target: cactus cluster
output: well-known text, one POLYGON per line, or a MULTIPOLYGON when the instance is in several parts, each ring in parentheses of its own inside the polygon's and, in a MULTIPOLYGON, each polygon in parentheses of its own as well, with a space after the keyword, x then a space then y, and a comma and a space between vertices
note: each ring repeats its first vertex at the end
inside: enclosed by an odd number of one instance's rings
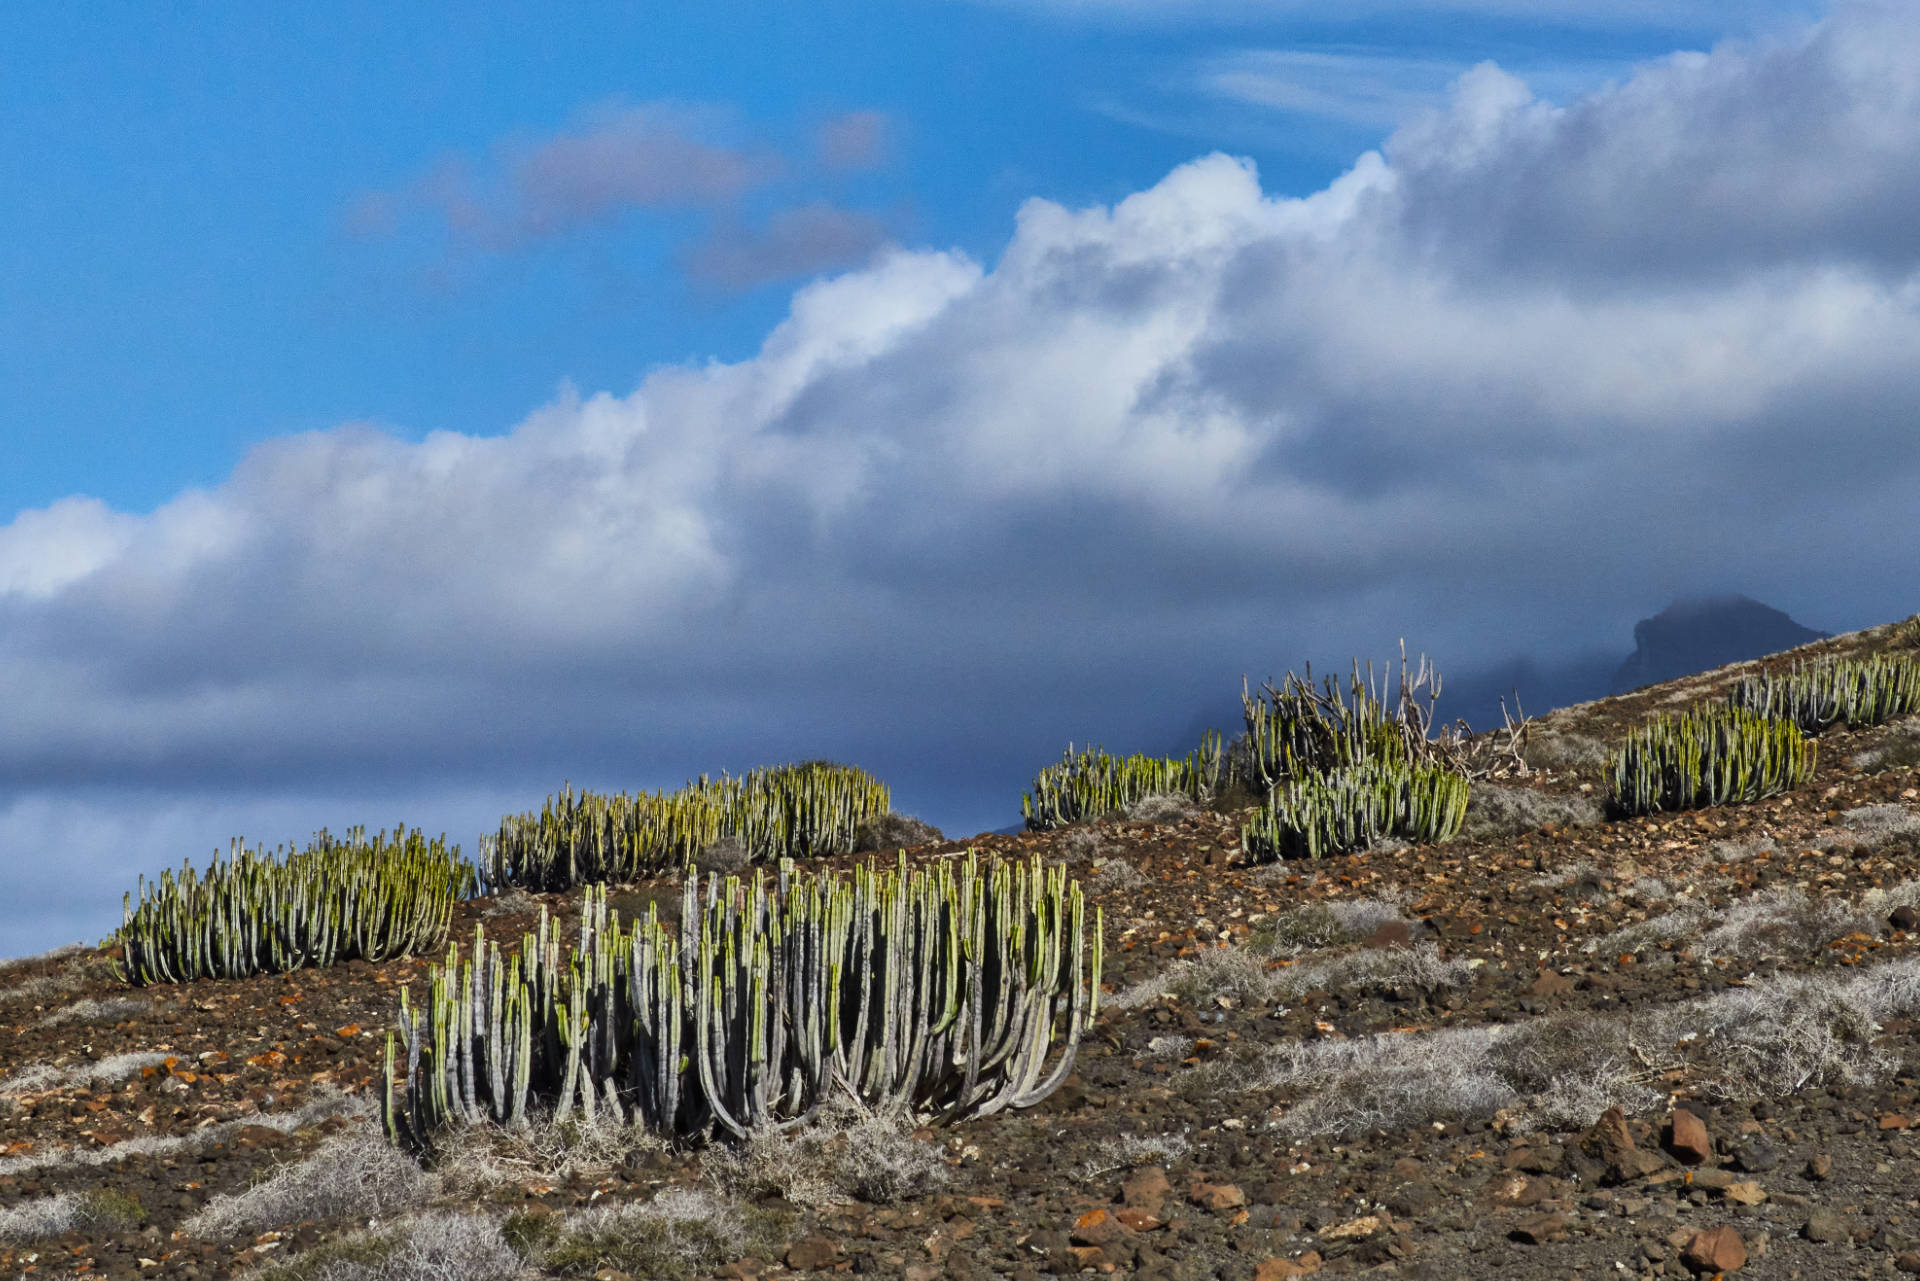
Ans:
POLYGON ((849 876, 801 876, 783 859, 777 881, 688 877, 677 933, 664 928, 653 906, 627 930, 607 907, 604 887, 587 889, 576 943, 563 951, 560 929, 545 917, 510 959, 478 929, 468 958, 451 946, 419 1008, 403 990, 397 1030, 405 1055, 402 1079, 395 1081, 395 1035, 388 1035, 384 1121, 394 1142, 425 1154, 444 1127, 488 1120, 512 1125, 539 1103, 558 1122, 578 1112, 686 1140, 802 1123, 838 1090, 874 1106, 905 1105, 949 1121, 1039 1103, 1064 1080, 1097 1007, 1102 954, 1100 917, 1094 912, 1090 965, 1086 956, 1087 907, 1079 885, 1036 861, 981 865, 972 855, 921 870, 867 866, 849 876))
POLYGON ((813 761, 751 771, 742 777, 710 780, 704 775, 677 792, 606 795, 567 789, 547 799, 542 811, 504 818, 496 835, 481 838, 481 874, 490 889, 519 886, 542 891, 564 890, 578 885, 630 880, 680 867, 724 838, 737 839, 754 862, 852 852, 858 828, 890 811, 888 787, 859 769, 827 762, 813 761))
POLYGON ((1279 685, 1268 683, 1257 698, 1243 686, 1242 700, 1246 734, 1236 748, 1235 764, 1243 781, 1268 801, 1242 829, 1242 849, 1251 860, 1322 856, 1358 849, 1390 836, 1434 843, 1456 835, 1464 819, 1469 783, 1428 735, 1441 678, 1423 658, 1410 678, 1403 653, 1397 702, 1389 707, 1386 688, 1356 661, 1345 687, 1329 676, 1317 687, 1310 677, 1289 673, 1279 685))
POLYGON ((1246 733, 1238 760, 1244 782, 1253 790, 1265 794, 1286 781, 1325 774, 1370 762, 1405 763, 1410 757, 1404 724, 1388 713, 1368 683, 1362 681, 1357 662, 1346 693, 1332 676, 1316 688, 1309 678, 1289 673, 1279 686, 1268 684, 1257 698, 1243 686, 1242 701, 1246 733))
POLYGON ((1035 779, 1033 790, 1022 797, 1022 811, 1028 831, 1043 831, 1125 810, 1148 795, 1179 794, 1203 804, 1218 786, 1223 760, 1221 736, 1210 729, 1204 736, 1200 747, 1184 758, 1158 758, 1142 755, 1115 757, 1094 746, 1076 753, 1070 744, 1061 762, 1043 769, 1035 779))
POLYGON ((248 849, 236 839, 224 861, 217 854, 202 875, 188 862, 177 875, 164 870, 156 884, 140 878, 137 907, 130 893, 123 899, 124 923, 111 941, 122 950, 116 964, 121 980, 137 985, 278 972, 358 958, 376 961, 437 946, 445 937, 453 902, 475 890, 474 871, 442 837, 429 841, 420 832, 399 827, 369 839, 360 827, 337 840, 323 829, 303 851, 248 849))
POLYGON ((1908 654, 1873 655, 1863 659, 1833 659, 1792 666, 1788 671, 1744 678, 1730 696, 1733 706, 1761 715, 1791 721, 1806 733, 1817 733, 1833 725, 1874 725, 1920 710, 1920 662, 1908 654))
POLYGON ((1811 779, 1817 762, 1817 746, 1792 721, 1769 718, 1741 707, 1720 705, 1699 708, 1678 716, 1662 715, 1632 730, 1608 761, 1609 804, 1617 814, 1636 815, 1750 801, 1780 794, 1811 779))
POLYGON ((1445 768, 1375 760, 1317 775, 1289 779, 1274 790, 1268 803, 1242 828, 1242 851, 1253 861, 1322 856, 1366 847, 1386 837, 1397 837, 1418 842, 1441 842, 1457 834, 1464 820, 1470 787, 1466 778, 1445 768))

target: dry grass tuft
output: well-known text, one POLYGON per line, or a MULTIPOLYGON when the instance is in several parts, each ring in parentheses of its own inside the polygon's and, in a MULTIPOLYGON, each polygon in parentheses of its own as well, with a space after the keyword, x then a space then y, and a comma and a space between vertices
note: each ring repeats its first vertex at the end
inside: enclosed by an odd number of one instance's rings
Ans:
POLYGON ((520 1235, 526 1250, 548 1267, 569 1275, 594 1275, 610 1267, 634 1277, 676 1279, 709 1272, 775 1240, 782 1226, 778 1217, 750 1211, 748 1207, 701 1190, 669 1188, 647 1202, 593 1207, 570 1214, 560 1223, 509 1220, 508 1236, 520 1235))
POLYGON ((1645 1108, 1664 1096, 1651 1085, 1683 1070, 1704 1091, 1731 1098, 1778 1097, 1831 1082, 1872 1083, 1895 1068, 1895 1057, 1872 1044, 1880 1022, 1920 1012, 1920 957, 1842 974, 1777 975, 1737 989, 1648 1011, 1617 1014, 1545 1017, 1512 1024, 1276 1045, 1255 1061, 1200 1069, 1222 1088, 1291 1089, 1298 1097, 1275 1124, 1293 1137, 1348 1137, 1436 1122, 1484 1120, 1503 1113, 1516 1128, 1589 1126, 1606 1107, 1645 1108))
POLYGON ((125 997, 101 999, 86 999, 47 1014, 36 1022, 35 1026, 44 1027, 75 1021, 100 1022, 117 1022, 144 1014, 152 1008, 149 1001, 125 997))
POLYGON ((306 1220, 385 1218, 423 1203, 435 1191, 435 1180, 378 1134, 364 1130, 339 1135, 299 1162, 279 1166, 246 1191, 215 1197, 182 1225, 191 1235, 206 1238, 261 1231, 306 1220))
POLYGON ((1087 885, 1095 892, 1113 892, 1133 889, 1150 883, 1150 878, 1124 859, 1108 859, 1101 865, 1087 885))
POLYGON ((520 1254, 507 1242, 497 1222, 481 1216, 442 1211, 421 1214, 375 1232, 354 1234, 322 1245, 252 1275, 255 1281, 512 1281, 528 1275, 520 1254))
POLYGON ((1873 748, 1855 755, 1847 763, 1853 768, 1876 773, 1920 765, 1920 717, 1908 717, 1890 723, 1885 741, 1873 748))
POLYGON ((147 1220, 147 1212, 131 1197, 110 1189, 99 1189, 83 1193, 67 1192, 0 1209, 0 1241, 29 1241, 58 1236, 66 1232, 89 1230, 116 1232, 136 1228, 147 1220))
POLYGON ((138 1073, 142 1068, 162 1062, 167 1056, 157 1053, 128 1053, 65 1068, 44 1064, 25 1068, 0 1081, 0 1093, 23 1093, 120 1080, 138 1073))

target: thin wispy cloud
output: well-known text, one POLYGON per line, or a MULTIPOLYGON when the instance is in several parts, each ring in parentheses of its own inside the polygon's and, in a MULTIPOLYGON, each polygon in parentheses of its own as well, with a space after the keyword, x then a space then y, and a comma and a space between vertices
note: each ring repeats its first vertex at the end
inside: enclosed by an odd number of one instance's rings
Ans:
POLYGON ((893 123, 885 113, 874 111, 854 111, 837 116, 822 123, 816 130, 815 144, 821 164, 830 170, 843 171, 875 168, 887 159, 894 128, 893 123))
POLYGON ((1245 50, 1210 59, 1195 74, 1201 89, 1213 95, 1280 111, 1330 118, 1350 123, 1391 128, 1437 100, 1466 67, 1458 62, 1371 52, 1302 50, 1245 50))
POLYGON ((723 207, 782 176, 784 163, 767 148, 720 141, 718 135, 738 131, 723 112, 681 104, 601 104, 567 127, 546 135, 520 135, 501 141, 486 157, 445 156, 401 190, 363 195, 348 212, 348 227, 363 234, 389 233, 408 211, 429 211, 457 236, 499 249, 606 223, 635 211, 723 207))
POLYGON ((425 213, 443 227, 455 249, 511 250, 616 225, 631 217, 692 209, 706 224, 678 253, 679 264, 699 285, 731 291, 862 265, 891 237, 880 217, 815 198, 779 205, 755 220, 743 214, 743 200, 752 194, 778 201, 777 184, 804 189, 809 177, 869 170, 886 162, 895 127, 884 112, 855 110, 823 120, 811 133, 809 154, 797 165, 764 144, 740 139, 746 130, 731 114, 708 107, 659 103, 601 105, 565 128, 546 135, 517 135, 496 145, 485 157, 444 156, 402 190, 366 193, 347 208, 342 219, 349 234, 370 238, 391 236, 412 216, 425 213))
POLYGON ((693 278, 731 290, 744 290, 763 283, 845 269, 863 264, 892 239, 886 225, 872 216, 819 202, 776 212, 761 229, 734 223, 723 224, 686 255, 686 268, 693 278))

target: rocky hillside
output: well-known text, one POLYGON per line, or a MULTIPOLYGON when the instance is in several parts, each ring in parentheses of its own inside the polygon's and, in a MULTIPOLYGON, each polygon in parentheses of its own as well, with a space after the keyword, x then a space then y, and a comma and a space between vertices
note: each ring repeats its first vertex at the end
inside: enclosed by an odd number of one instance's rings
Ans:
MULTIPOLYGON (((1740 1277, 1850 1278, 1920 1272, 1920 717, 1822 735, 1813 783, 1765 802, 1649 817, 1608 820, 1599 802, 1606 748, 1649 714, 1719 697, 1754 667, 1915 645, 1914 623, 1822 640, 1802 650, 1554 713, 1534 725, 1509 777, 1475 783, 1465 833, 1442 846, 1383 847, 1309 864, 1244 865, 1236 815, 1157 805, 1128 820, 971 842, 982 849, 1063 860, 1105 910, 1105 999, 1070 1080, 1038 1107, 934 1130, 899 1117, 844 1112, 734 1150, 676 1151, 623 1130, 468 1131, 424 1171, 384 1143, 373 1106, 400 985, 422 991, 425 959, 132 990, 116 982, 99 951, 77 950, 0 965, 0 1277, 326 1278, 771 1277, 1031 1278, 1080 1274, 1274 1281, 1308 1274, 1438 1278, 1740 1277)), ((578 912, 575 896, 514 894, 459 904, 453 934, 516 938, 540 910, 578 912)), ((615 907, 678 902, 677 883, 622 886, 615 907)), ((928 861, 965 848, 951 842, 910 851, 928 861)))

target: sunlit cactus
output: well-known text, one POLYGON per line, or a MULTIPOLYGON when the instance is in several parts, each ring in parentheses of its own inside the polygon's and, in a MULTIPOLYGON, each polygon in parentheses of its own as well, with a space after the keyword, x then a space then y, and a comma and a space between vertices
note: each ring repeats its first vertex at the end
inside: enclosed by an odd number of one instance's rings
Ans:
POLYGON ((393 1141, 425 1154, 445 1127, 487 1120, 512 1124, 538 1105, 558 1122, 576 1113, 688 1140, 802 1123, 836 1093, 954 1120, 1037 1104, 1064 1080, 1097 1009, 1102 953, 1100 913, 1090 914, 1079 884, 1035 861, 982 865, 971 854, 924 870, 863 868, 849 875, 802 876, 784 859, 777 878, 688 878, 677 932, 664 929, 654 909, 624 930, 600 887, 587 889, 576 940, 563 950, 560 929, 545 916, 511 959, 478 930, 467 958, 452 947, 417 1008, 403 990, 397 1035, 388 1035, 384 1119, 393 1141))
POLYGON ((437 946, 445 937, 453 902, 476 889, 473 868, 459 860, 459 848, 403 828, 368 839, 359 827, 339 841, 322 830, 304 851, 249 849, 236 840, 224 861, 217 854, 202 875, 188 862, 177 874, 164 870, 156 883, 140 880, 137 905, 126 895, 123 925, 111 941, 119 946, 118 970, 123 980, 137 985, 285 971, 358 958, 377 961, 437 946))
POLYGON ((1115 757, 1096 747, 1075 752, 1070 744, 1061 762, 1043 769, 1021 803, 1027 829, 1042 831, 1123 811, 1148 796, 1162 794, 1181 795, 1201 804, 1211 797, 1219 783, 1223 760, 1220 734, 1209 730, 1200 747, 1183 759, 1159 758, 1142 755, 1115 757))
POLYGON ((1770 718, 1735 706, 1708 706, 1677 716, 1661 716, 1634 729, 1608 761, 1609 804, 1617 814, 1636 815, 1751 801, 1779 794, 1810 780, 1817 764, 1817 746, 1791 721, 1770 718))
POLYGON ((1833 725, 1874 725, 1920 710, 1920 661, 1904 653, 1853 659, 1831 659, 1794 666, 1784 673, 1770 673, 1743 679, 1730 696, 1732 705, 1762 716, 1788 720, 1807 733, 1817 733, 1833 725))
POLYGON ((1431 737, 1435 705, 1443 685, 1438 673, 1423 655, 1410 672, 1403 647, 1397 692, 1390 705, 1388 680, 1376 678, 1370 662, 1363 671, 1357 659, 1345 687, 1332 676, 1315 685, 1309 668, 1304 676, 1289 672, 1278 685, 1267 682, 1257 696, 1243 682, 1242 703, 1246 734, 1235 750, 1235 769, 1245 786, 1263 794, 1289 780, 1327 774, 1368 763, 1438 765, 1465 726, 1436 740, 1431 737))
POLYGON ((751 771, 741 778, 699 779, 677 792, 606 795, 568 789, 548 799, 540 812, 506 817, 495 835, 481 838, 481 874, 490 889, 520 886, 543 891, 562 890, 579 885, 630 880, 677 869, 724 838, 737 839, 754 861, 851 853, 858 828, 890 811, 888 787, 859 769, 827 762, 814 761, 751 771))
POLYGON ((1465 777, 1444 768, 1382 761, 1371 761, 1323 774, 1308 775, 1283 782, 1242 830, 1242 847, 1250 861, 1320 857, 1362 849, 1388 837, 1433 844, 1457 835, 1468 807, 1469 784, 1465 777))

